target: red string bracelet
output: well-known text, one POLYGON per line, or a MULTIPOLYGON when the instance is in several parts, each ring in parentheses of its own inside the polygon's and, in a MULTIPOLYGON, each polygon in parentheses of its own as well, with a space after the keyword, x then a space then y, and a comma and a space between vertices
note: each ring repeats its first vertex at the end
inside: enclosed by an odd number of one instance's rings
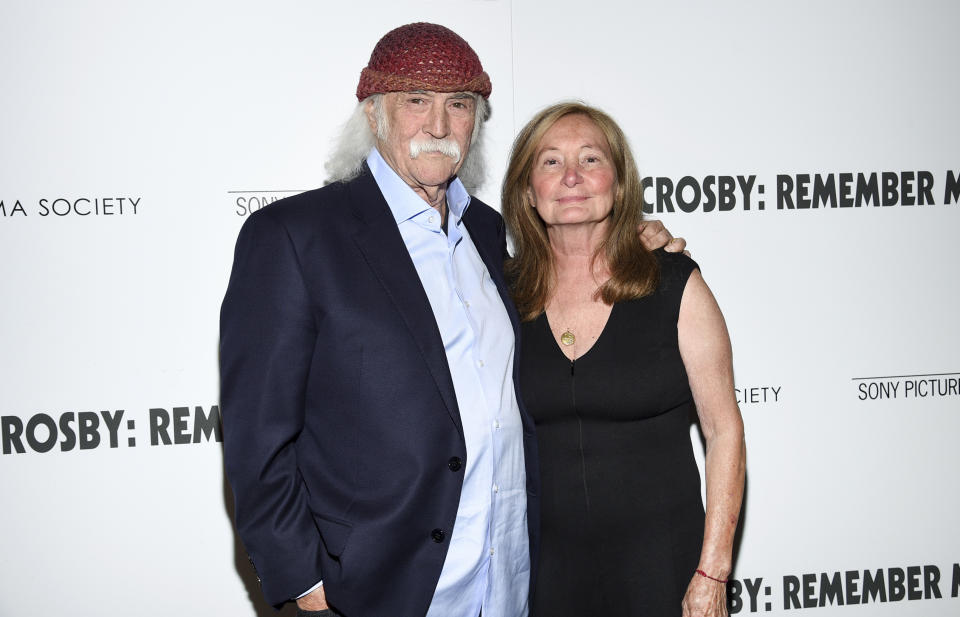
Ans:
POLYGON ((707 574, 703 571, 699 569, 696 569, 695 572, 700 575, 706 578, 719 583, 726 583, 729 581, 726 579, 721 579, 715 578, 707 574))

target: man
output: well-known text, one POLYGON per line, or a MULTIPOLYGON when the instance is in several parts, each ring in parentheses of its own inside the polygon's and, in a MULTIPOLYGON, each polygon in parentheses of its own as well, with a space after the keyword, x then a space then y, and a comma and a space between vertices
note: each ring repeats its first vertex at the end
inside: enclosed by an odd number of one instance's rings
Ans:
POLYGON ((359 80, 357 114, 347 127, 332 168, 340 180, 320 189, 282 200, 251 215, 238 237, 234 266, 221 315, 221 368, 226 472, 235 494, 237 530, 257 571, 267 601, 277 606, 295 598, 301 612, 322 611, 353 617, 517 617, 526 616, 537 538, 537 458, 531 418, 524 412, 514 386, 517 320, 501 270, 506 237, 501 217, 487 205, 469 196, 459 178, 486 118, 491 84, 475 53, 463 39, 442 26, 419 23, 400 27, 381 38, 359 80))

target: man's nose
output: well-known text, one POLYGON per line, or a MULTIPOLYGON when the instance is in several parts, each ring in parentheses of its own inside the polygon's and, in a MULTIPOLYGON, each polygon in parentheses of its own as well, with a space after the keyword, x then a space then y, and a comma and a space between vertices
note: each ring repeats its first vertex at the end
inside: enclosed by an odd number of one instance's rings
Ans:
POLYGON ((430 111, 423 128, 424 132, 435 138, 440 139, 445 138, 450 133, 450 123, 448 113, 444 105, 434 105, 430 111))

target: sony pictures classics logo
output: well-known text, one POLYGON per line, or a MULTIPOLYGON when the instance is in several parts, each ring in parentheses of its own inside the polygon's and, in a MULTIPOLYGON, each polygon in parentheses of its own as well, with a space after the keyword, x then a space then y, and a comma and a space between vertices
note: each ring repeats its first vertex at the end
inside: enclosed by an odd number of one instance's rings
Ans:
POLYGON ((960 373, 956 372, 949 373, 937 373, 881 376, 873 377, 855 377, 850 380, 856 384, 857 399, 861 401, 873 401, 895 399, 933 399, 960 396, 960 373))
POLYGON ((266 206, 281 199, 300 193, 304 192, 304 190, 295 190, 283 189, 281 190, 229 190, 227 193, 231 199, 235 214, 241 217, 245 217, 266 206))

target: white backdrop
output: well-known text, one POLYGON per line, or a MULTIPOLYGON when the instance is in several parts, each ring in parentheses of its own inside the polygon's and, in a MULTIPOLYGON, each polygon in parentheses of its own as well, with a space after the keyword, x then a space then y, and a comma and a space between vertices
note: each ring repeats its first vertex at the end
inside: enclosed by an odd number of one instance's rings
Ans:
POLYGON ((495 206, 511 137, 536 110, 561 98, 580 98, 611 112, 630 136, 656 215, 687 240, 727 317, 734 345, 736 378, 748 439, 748 487, 732 592, 734 612, 946 616, 960 613, 960 489, 956 478, 960 463, 960 372, 956 231, 960 220, 960 82, 958 75, 960 6, 953 2, 670 2, 376 1, 350 6, 313 2, 142 2, 9 0, 0 5, 0 162, 0 258, 3 280, 0 308, 0 496, 0 617, 70 612, 75 615, 269 615, 232 529, 218 434, 217 317, 238 230, 250 208, 321 184, 328 145, 353 106, 357 78, 379 36, 398 25, 423 19, 448 25, 474 45, 494 83, 488 137, 489 181, 477 194, 495 206), (697 196, 695 186, 716 192, 729 181, 726 201, 697 196), (857 198, 858 173, 862 192, 876 173, 877 199, 857 198), (832 183, 836 207, 815 187, 832 183))

